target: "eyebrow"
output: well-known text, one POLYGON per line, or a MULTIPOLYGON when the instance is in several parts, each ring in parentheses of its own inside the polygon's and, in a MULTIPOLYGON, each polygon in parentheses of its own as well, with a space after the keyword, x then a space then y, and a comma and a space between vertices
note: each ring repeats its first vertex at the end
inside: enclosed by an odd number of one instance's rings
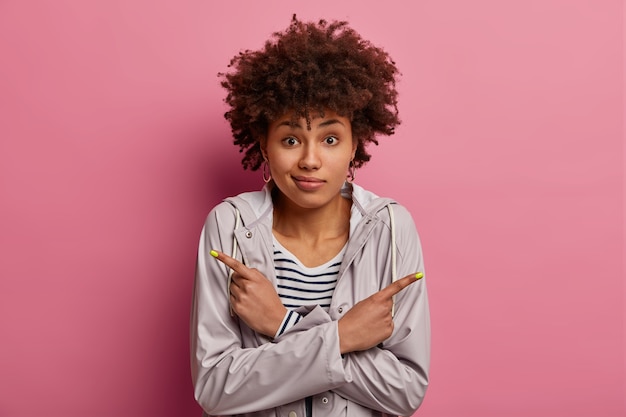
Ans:
MULTIPOLYGON (((302 129, 302 126, 298 123, 292 123, 291 120, 284 120, 284 121, 278 124, 275 129, 277 129, 282 126, 287 126, 289 127, 302 129)), ((335 124, 339 124, 343 125, 343 124, 340 120, 336 119, 329 119, 322 122, 317 126, 320 127, 326 127, 335 124)))

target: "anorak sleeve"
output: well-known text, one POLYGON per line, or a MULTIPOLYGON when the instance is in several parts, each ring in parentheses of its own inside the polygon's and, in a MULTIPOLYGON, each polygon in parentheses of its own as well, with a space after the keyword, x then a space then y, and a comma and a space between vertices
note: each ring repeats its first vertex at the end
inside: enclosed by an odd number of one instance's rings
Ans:
POLYGON ((200 239, 191 315, 191 364, 195 398, 208 415, 232 415, 264 410, 301 399, 312 394, 332 389, 348 381, 339 352, 337 325, 321 308, 317 307, 304 316, 295 327, 290 329, 289 336, 272 341, 255 334, 245 324, 240 325, 237 318, 230 315, 227 282, 228 275, 226 267, 208 254, 212 248, 228 253, 232 250, 234 219, 234 211, 229 203, 223 203, 214 209, 207 218, 200 239))
MULTIPOLYGON (((344 359, 344 369, 351 377, 351 382, 334 389, 336 393, 350 400, 372 409, 391 414, 407 416, 412 415, 422 402, 428 385, 428 375, 430 359, 430 320, 425 277, 409 286, 396 295, 393 335, 377 347, 365 351, 348 353, 344 359)), ((401 206, 394 205, 397 251, 397 278, 418 272, 424 272, 421 245, 413 220, 407 210, 401 206)))

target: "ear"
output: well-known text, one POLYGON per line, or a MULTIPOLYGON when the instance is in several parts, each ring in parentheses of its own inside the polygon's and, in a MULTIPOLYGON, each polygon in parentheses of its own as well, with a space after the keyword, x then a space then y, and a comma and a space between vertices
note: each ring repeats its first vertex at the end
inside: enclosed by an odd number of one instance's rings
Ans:
POLYGON ((353 142, 351 157, 351 161, 354 160, 356 153, 358 145, 358 140, 354 139, 353 142))
POLYGON ((260 137, 258 140, 261 153, 264 160, 267 161, 267 151, 266 149, 267 145, 267 141, 265 137, 260 137))

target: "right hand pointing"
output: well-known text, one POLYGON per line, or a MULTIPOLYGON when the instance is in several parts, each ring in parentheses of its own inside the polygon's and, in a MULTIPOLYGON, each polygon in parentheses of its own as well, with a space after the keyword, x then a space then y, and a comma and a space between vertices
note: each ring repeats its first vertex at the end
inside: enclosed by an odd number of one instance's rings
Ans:
POLYGON ((409 275, 394 282, 385 288, 356 304, 338 321, 338 330, 340 341, 340 350, 342 354, 354 351, 366 350, 379 344, 391 336, 394 326, 392 318, 393 296, 405 288, 423 277, 423 272, 409 275))
POLYGON ((221 252, 211 250, 211 255, 233 270, 231 282, 229 290, 231 307, 234 313, 252 329, 271 338, 275 335, 287 311, 282 303, 271 282, 256 269, 248 267, 239 261, 221 252))

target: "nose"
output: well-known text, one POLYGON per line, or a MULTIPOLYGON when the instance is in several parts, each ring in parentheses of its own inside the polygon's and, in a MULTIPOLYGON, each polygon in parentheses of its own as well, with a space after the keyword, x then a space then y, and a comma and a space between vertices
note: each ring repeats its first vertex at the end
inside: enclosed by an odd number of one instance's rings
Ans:
POLYGON ((300 169, 309 170, 316 170, 320 168, 321 164, 321 159, 319 153, 319 149, 313 144, 310 143, 302 148, 302 154, 298 165, 300 169))

